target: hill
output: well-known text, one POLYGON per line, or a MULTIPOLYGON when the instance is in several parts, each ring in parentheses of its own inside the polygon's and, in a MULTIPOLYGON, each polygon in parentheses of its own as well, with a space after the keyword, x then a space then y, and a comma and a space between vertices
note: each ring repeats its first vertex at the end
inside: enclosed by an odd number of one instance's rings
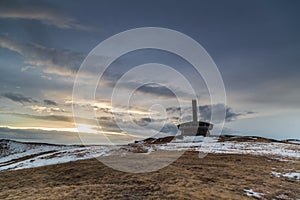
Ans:
POLYGON ((89 159, 35 168, 12 171, 5 171, 0 173, 0 199, 239 199, 251 199, 255 198, 270 199, 300 199, 299 178, 288 176, 297 171, 300 171, 299 159, 293 159, 293 161, 288 161, 277 159, 273 159, 266 156, 227 154, 211 154, 200 160, 197 152, 188 151, 176 161, 167 167, 154 172, 141 174, 134 174, 117 171, 110 168, 95 159, 89 159))

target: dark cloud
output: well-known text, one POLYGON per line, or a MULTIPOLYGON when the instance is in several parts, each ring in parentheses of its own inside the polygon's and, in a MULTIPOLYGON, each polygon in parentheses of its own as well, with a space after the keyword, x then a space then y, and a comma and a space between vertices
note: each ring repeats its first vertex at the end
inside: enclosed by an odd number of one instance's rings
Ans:
POLYGON ((145 117, 147 118, 141 118, 137 120, 134 120, 135 123, 140 126, 146 126, 152 121, 154 120, 150 118, 145 117))
MULTIPOLYGON (((199 106, 198 109, 200 117, 200 120, 205 121, 210 121, 211 119, 211 114, 213 109, 216 115, 214 120, 218 121, 222 121, 221 117, 219 120, 219 117, 224 116, 222 113, 225 111, 225 120, 227 122, 235 121, 236 120, 240 117, 248 115, 255 114, 256 112, 251 111, 239 112, 235 112, 232 108, 227 106, 223 104, 216 104, 212 105, 207 105, 199 106)), ((166 109, 169 116, 169 117, 175 121, 180 119, 182 121, 188 121, 192 120, 192 110, 190 107, 188 108, 170 107, 166 109)))
POLYGON ((181 119, 182 111, 183 110, 179 107, 170 107, 166 108, 166 111, 168 116, 168 120, 171 122, 175 123, 179 123, 181 119))
MULTIPOLYGON (((140 92, 146 94, 154 95, 158 96, 171 97, 169 98, 175 97, 175 95, 171 90, 164 86, 158 85, 160 84, 152 83, 145 84, 141 86, 140 85, 140 84, 136 82, 132 82, 128 81, 129 82, 123 82, 120 84, 119 82, 119 86, 123 87, 127 89, 129 89, 139 87, 135 90, 138 92, 140 92)), ((107 86, 114 87, 116 82, 115 80, 112 81, 110 80, 105 83, 107 86)), ((111 77, 107 77, 105 78, 109 78, 111 77)))
MULTIPOLYGON (((143 137, 145 136, 145 132, 143 128, 142 127, 145 126, 150 126, 146 128, 150 132, 158 132, 172 134, 172 135, 176 134, 178 130, 175 124, 166 124, 161 128, 160 122, 159 124, 155 123, 159 121, 146 117, 142 117, 144 118, 135 119, 133 120, 135 124, 141 127, 140 129, 132 126, 132 122, 128 121, 123 121, 118 123, 120 123, 127 128, 126 131, 130 131, 128 133, 136 136, 143 137)), ((119 127, 117 123, 113 118, 114 117, 97 117, 98 121, 100 126, 101 126, 103 131, 120 132, 124 131, 119 127)))
POLYGON ((180 112, 181 110, 181 108, 179 107, 170 107, 166 108, 166 111, 169 112, 180 112))
POLYGON ((216 113, 225 111, 225 121, 227 122, 234 121, 238 119, 238 117, 246 115, 256 113, 251 111, 243 112, 234 112, 232 108, 228 107, 223 104, 216 104, 214 105, 209 105, 199 106, 200 118, 201 120, 208 121, 211 119, 211 115, 212 109, 214 109, 216 113))
POLYGON ((152 121, 152 119, 150 118, 141 118, 141 120, 148 123, 152 121))
POLYGON ((18 42, 12 39, 9 39, 3 36, 0 40, 0 47, 5 48, 18 53, 24 57, 26 64, 39 67, 45 67, 45 72, 57 74, 62 75, 68 75, 76 73, 84 57, 85 56, 79 53, 66 50, 60 50, 43 46, 37 44, 29 43, 24 43, 18 42))
MULTIPOLYGON (((111 113, 111 109, 109 108, 105 108, 96 106, 92 106, 94 109, 95 110, 106 113, 110 114, 111 113)), ((90 107, 92 105, 85 105, 86 107, 90 107)))
POLYGON ((173 117, 174 118, 178 119, 178 118, 181 114, 181 108, 179 107, 169 107, 165 109, 167 110, 166 111, 168 115, 173 117))
POLYGON ((55 105, 56 107, 57 103, 56 102, 51 100, 45 99, 44 102, 44 104, 49 105, 55 105))
POLYGON ((102 121, 108 121, 112 119, 111 117, 107 117, 101 116, 103 117, 98 117, 97 120, 102 121))
POLYGON ((60 11, 60 9, 44 2, 42 4, 38 2, 32 2, 29 4, 25 2, 15 1, 6 1, 4 4, 4 1, 0 1, 0 18, 13 19, 22 19, 35 20, 39 21, 44 24, 48 25, 52 25, 62 29, 67 29, 88 30, 92 30, 92 28, 87 26, 81 25, 73 18, 60 11))
POLYGON ((178 132, 178 129, 176 125, 171 124, 168 124, 164 125, 162 129, 159 131, 163 133, 168 133, 174 135, 178 132))
POLYGON ((238 113, 232 112, 234 111, 230 108, 226 108, 226 115, 225 119, 227 122, 236 120, 239 116, 244 115, 246 114, 238 113))
POLYGON ((73 117, 58 115, 52 115, 44 116, 30 115, 29 117, 37 119, 45 120, 54 121, 60 121, 71 122, 75 121, 73 119, 73 117))
POLYGON ((115 132, 119 132, 123 131, 121 130, 116 122, 112 116, 110 117, 105 117, 101 116, 103 117, 98 117, 97 119, 100 126, 102 127, 102 131, 115 132))
POLYGON ((15 93, 6 93, 2 95, 2 96, 7 98, 13 101, 18 102, 23 104, 24 103, 30 103, 37 102, 37 101, 30 97, 27 97, 21 94, 15 93))
POLYGON ((19 117, 35 119, 49 121, 58 121, 71 122, 75 121, 73 119, 73 117, 61 115, 35 115, 29 114, 13 113, 9 113, 10 115, 19 116, 19 117))
POLYGON ((171 98, 176 97, 175 93, 174 92, 176 92, 177 95, 185 95, 187 94, 181 91, 175 91, 173 92, 172 90, 164 86, 154 83, 151 84, 146 84, 138 88, 137 91, 147 94, 155 95, 158 96, 162 96, 171 98))

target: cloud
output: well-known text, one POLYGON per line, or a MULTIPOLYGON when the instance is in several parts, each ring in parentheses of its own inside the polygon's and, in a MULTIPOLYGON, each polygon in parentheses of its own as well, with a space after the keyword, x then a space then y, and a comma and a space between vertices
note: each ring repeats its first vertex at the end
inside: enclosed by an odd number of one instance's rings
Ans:
POLYGON ((165 133, 172 134, 170 135, 175 135, 178 131, 178 129, 176 125, 172 124, 165 124, 160 131, 160 132, 165 133))
POLYGON ((137 91, 145 93, 150 94, 161 96, 170 97, 175 97, 175 95, 171 90, 166 87, 156 84, 152 83, 154 84, 146 84, 138 88, 137 91))
POLYGON ((65 110, 57 107, 48 107, 42 106, 34 105, 29 107, 31 108, 31 109, 39 113, 45 112, 49 113, 58 112, 65 112, 65 110))
POLYGON ((181 113, 181 108, 179 107, 168 107, 167 109, 166 107, 166 112, 170 115, 174 115, 179 116, 181 113))
POLYGON ((73 52, 66 50, 60 50, 43 46, 37 44, 31 43, 21 43, 9 38, 3 37, 0 40, 0 47, 5 48, 18 53, 24 57, 26 64, 34 66, 41 67, 41 66, 46 67, 44 71, 48 73, 52 73, 62 75, 71 75, 76 73, 84 57, 81 53, 73 52))
POLYGON ((46 99, 43 101, 45 105, 55 105, 56 107, 57 103, 56 102, 51 100, 46 99))
POLYGON ((74 122, 73 117, 61 115, 36 115, 28 114, 14 113, 10 113, 10 115, 19 116, 21 117, 34 119, 50 121, 57 121, 70 122, 74 122))
POLYGON ((66 116, 60 115, 52 115, 44 116, 30 115, 29 117, 43 120, 58 121, 73 122, 73 120, 74 122, 73 117, 66 116))
MULTIPOLYGON (((152 83, 146 83, 142 85, 136 81, 124 81, 117 83, 119 84, 118 87, 122 87, 129 90, 136 89, 136 92, 139 92, 144 94, 151 95, 159 97, 172 98, 176 98, 176 94, 178 96, 190 96, 190 94, 178 88, 171 87, 169 88, 170 85, 166 86, 160 85, 162 84, 152 83)), ((108 82, 105 82, 106 86, 113 87, 115 87, 116 80, 105 80, 108 82)), ((106 76, 107 79, 112 78, 106 76)))
POLYGON ((102 131, 111 132, 122 132, 122 131, 118 125, 117 124, 113 117, 98 117, 97 119, 102 131))
POLYGON ((12 2, 6 1, 4 4, 3 0, 0 4, 0 18, 13 19, 20 19, 35 20, 39 21, 44 24, 48 25, 52 25, 57 27, 61 29, 70 29, 83 30, 88 31, 93 29, 87 26, 81 25, 73 18, 60 11, 57 7, 54 7, 48 4, 40 4, 36 2, 35 3, 31 2, 29 5, 28 3, 12 2))
POLYGON ((183 90, 179 88, 175 88, 174 85, 175 87, 174 83, 173 85, 174 86, 169 88, 170 85, 166 86, 154 83, 150 83, 152 84, 146 84, 138 88, 137 91, 146 94, 153 95, 161 97, 174 98, 176 98, 176 95, 180 97, 182 96, 186 96, 184 97, 190 96, 190 94, 183 90))
POLYGON ((10 139, 23 141, 38 142, 56 143, 71 144, 80 144, 80 140, 77 135, 78 134, 74 134, 74 132, 61 131, 48 131, 44 130, 28 129, 18 129, 18 127, 12 129, 7 127, 0 127, 0 138, 5 139, 10 139))
POLYGON ((2 95, 2 96, 7 98, 13 101, 18 102, 23 104, 24 103, 29 103, 38 102, 30 97, 23 96, 22 94, 14 93, 6 93, 2 95))
POLYGON ((244 112, 234 112, 232 108, 227 106, 223 104, 216 104, 214 105, 209 105, 199 106, 200 118, 201 120, 208 121, 210 120, 211 116, 212 109, 214 109, 216 113, 225 111, 226 112, 225 117, 225 121, 228 122, 234 121, 238 119, 239 117, 255 113, 255 112, 250 111, 244 112))
MULTIPOLYGON (((210 121, 211 117, 212 109, 214 109, 214 114, 215 112, 217 116, 222 116, 221 113, 225 111, 225 121, 228 122, 234 121, 244 116, 249 115, 257 113, 252 111, 235 112, 232 108, 227 106, 223 104, 215 104, 213 105, 207 105, 199 106, 198 109, 200 116, 200 120, 205 121, 210 121)), ((166 110, 168 114, 169 118, 176 120, 182 119, 182 121, 188 121, 192 120, 192 110, 190 107, 188 108, 172 107, 168 107, 166 110)))
POLYGON ((155 120, 148 117, 143 117, 141 118, 132 120, 138 125, 141 126, 145 126, 152 122, 153 120, 155 120))
POLYGON ((134 119, 132 120, 134 121, 119 121, 122 125, 120 128, 118 124, 112 116, 110 117, 102 117, 102 116, 97 118, 98 122, 101 127, 101 130, 105 132, 116 132, 121 133, 125 131, 128 135, 133 136, 135 136, 141 138, 145 138, 156 135, 158 132, 163 133, 168 133, 172 135, 174 135, 178 130, 175 124, 164 124, 161 128, 161 122, 162 121, 151 118, 145 117, 134 119), (145 126, 149 126, 147 127, 145 132, 145 126), (123 129, 121 129, 125 127, 127 128, 123 129))

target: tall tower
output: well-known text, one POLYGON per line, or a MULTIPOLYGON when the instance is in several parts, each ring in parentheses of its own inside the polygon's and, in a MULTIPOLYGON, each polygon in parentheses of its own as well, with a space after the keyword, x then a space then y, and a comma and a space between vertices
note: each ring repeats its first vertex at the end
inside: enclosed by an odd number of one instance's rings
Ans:
POLYGON ((197 116, 197 102, 194 98, 192 101, 193 118, 193 122, 197 122, 198 121, 197 116))

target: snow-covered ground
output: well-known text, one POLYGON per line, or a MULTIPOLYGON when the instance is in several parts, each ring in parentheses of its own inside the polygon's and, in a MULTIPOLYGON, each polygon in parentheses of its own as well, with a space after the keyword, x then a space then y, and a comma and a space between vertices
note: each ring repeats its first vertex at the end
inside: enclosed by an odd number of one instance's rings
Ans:
POLYGON ((26 144, 14 141, 2 140, 2 143, 0 143, 2 146, 2 152, 5 152, 4 156, 0 158, 0 171, 7 170, 13 170, 36 167, 67 162, 79 160, 87 159, 100 156, 106 156, 121 147, 107 146, 86 146, 88 147, 78 146, 74 145, 70 146, 39 144, 26 144))
MULTIPOLYGON (((122 149, 122 151, 132 148, 132 146, 88 146, 86 147, 73 145, 69 146, 25 143, 7 140, 0 140, 0 171, 9 170, 14 170, 48 165, 68 162, 102 156, 108 156, 112 153, 122 149)), ((238 142, 234 141, 218 142, 218 139, 213 137, 189 137, 187 136, 182 139, 177 139, 168 144, 145 145, 141 143, 137 145, 142 145, 145 149, 149 149, 147 155, 154 151, 161 150, 181 151, 190 150, 206 153, 244 154, 265 155, 275 157, 284 160, 292 160, 295 158, 300 158, 300 145, 290 143, 282 143, 272 142, 268 143, 262 142, 238 142)), ((287 173, 282 176, 289 176, 287 173)), ((290 174, 290 176, 295 176, 294 174, 290 174)), ((299 174, 295 174, 298 178, 299 174)), ((276 175, 281 176, 280 173, 276 175)))
POLYGON ((268 143, 264 142, 238 142, 234 141, 218 142, 217 138, 211 137, 188 137, 188 136, 181 140, 178 139, 173 142, 163 145, 158 146, 157 149, 172 150, 192 150, 201 152, 206 153, 215 153, 238 154, 243 154, 264 155, 268 155, 281 157, 300 158, 300 145, 291 143, 284 143, 272 142, 268 143))

